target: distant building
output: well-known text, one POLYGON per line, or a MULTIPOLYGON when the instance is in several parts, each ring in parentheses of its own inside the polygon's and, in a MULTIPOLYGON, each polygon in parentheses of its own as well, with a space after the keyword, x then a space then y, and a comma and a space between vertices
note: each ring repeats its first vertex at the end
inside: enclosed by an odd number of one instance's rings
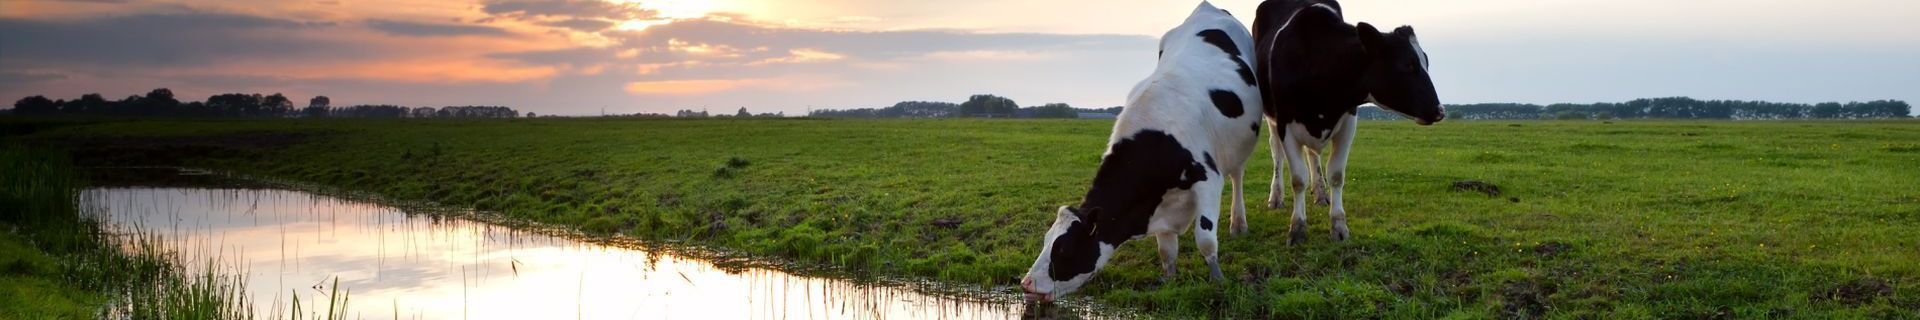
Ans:
POLYGON ((1082 112, 1078 114, 1077 118, 1082 119, 1117 119, 1117 114, 1110 113, 1094 112, 1082 112))

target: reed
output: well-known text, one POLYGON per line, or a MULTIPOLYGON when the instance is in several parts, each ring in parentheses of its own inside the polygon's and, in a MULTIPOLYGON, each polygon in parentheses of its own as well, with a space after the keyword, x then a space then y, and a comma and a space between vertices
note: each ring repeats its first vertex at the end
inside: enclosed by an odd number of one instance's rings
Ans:
POLYGON ((245 296, 245 278, 237 267, 224 267, 216 258, 208 258, 202 270, 187 270, 179 253, 167 249, 159 237, 136 230, 114 233, 90 215, 79 200, 83 188, 76 170, 55 154, 30 150, 16 146, 0 145, 0 227, 10 248, 25 248, 18 255, 51 262, 10 268, 7 281, 0 281, 0 291, 19 292, 51 291, 51 296, 78 298, 37 300, 8 298, 0 299, 0 318, 13 318, 202 319, 251 319, 250 305, 245 296))

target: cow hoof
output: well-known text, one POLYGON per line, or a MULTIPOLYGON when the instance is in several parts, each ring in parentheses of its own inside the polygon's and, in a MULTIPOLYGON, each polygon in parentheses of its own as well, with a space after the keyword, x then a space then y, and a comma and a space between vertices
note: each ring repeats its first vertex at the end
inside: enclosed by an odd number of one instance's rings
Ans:
POLYGON ((1330 229, 1331 237, 1334 241, 1344 241, 1350 238, 1350 232, 1346 224, 1344 221, 1333 223, 1330 229))
POLYGON ((1236 224, 1229 227, 1231 235, 1238 236, 1243 236, 1248 234, 1248 227, 1244 224, 1236 224))
POLYGON ((1305 243, 1307 239, 1306 231, 1304 227, 1300 227, 1298 228, 1292 228, 1289 232, 1288 245, 1300 245, 1305 243))
POLYGON ((1212 268, 1210 275, 1210 279, 1214 282, 1221 282, 1226 281, 1223 272, 1216 266, 1212 268))
POLYGON ((1268 200, 1266 203, 1267 208, 1272 209, 1280 209, 1282 205, 1282 201, 1275 197, 1275 198, 1268 200))

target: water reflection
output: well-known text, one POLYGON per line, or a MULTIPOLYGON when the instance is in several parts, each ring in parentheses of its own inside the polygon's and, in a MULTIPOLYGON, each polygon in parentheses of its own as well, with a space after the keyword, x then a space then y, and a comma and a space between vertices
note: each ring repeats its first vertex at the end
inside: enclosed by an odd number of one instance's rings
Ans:
MULTIPOLYGON (((872 318, 967 319, 1020 318, 1023 310, 1019 304, 957 300, 920 294, 910 290, 796 276, 765 269, 747 269, 729 273, 706 262, 669 255, 586 243, 470 221, 409 214, 395 208, 285 190, 161 188, 101 188, 87 191, 82 199, 119 228, 143 228, 189 256, 218 256, 221 262, 248 273, 248 293, 260 315, 285 315, 291 296, 299 295, 303 310, 315 309, 307 302, 322 301, 336 279, 340 290, 351 292, 350 313, 353 318, 456 319, 632 318, 763 319, 868 319, 872 318)), ((204 260, 188 259, 189 267, 199 271, 204 260)))

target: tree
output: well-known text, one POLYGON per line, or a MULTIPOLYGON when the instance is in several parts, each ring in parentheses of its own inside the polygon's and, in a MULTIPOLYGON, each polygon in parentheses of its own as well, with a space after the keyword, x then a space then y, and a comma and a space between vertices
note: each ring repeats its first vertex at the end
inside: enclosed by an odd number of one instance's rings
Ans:
POLYGON ((739 109, 739 110, 735 115, 735 117, 742 117, 740 118, 752 117, 752 114, 745 108, 743 107, 739 109))
POLYGON ((1821 103, 1814 106, 1811 111, 1811 116, 1815 118, 1836 118, 1842 115, 1844 108, 1841 104, 1833 102, 1829 102, 1827 103, 1821 103))
POLYGON ((299 110, 298 113, 300 117, 309 118, 320 118, 329 117, 331 112, 330 102, 330 98, 323 96, 317 96, 309 100, 309 105, 299 110))
POLYGON ((206 101, 206 106, 211 109, 214 113, 225 116, 250 116, 256 114, 260 108, 262 96, 257 94, 251 94, 229 93, 209 97, 206 101))
POLYGON ((1018 104, 1012 100, 1007 98, 986 94, 972 95, 968 100, 960 105, 962 113, 966 116, 975 117, 1010 117, 1019 109, 1018 104))
POLYGON ((311 101, 307 107, 312 108, 316 107, 321 108, 330 108, 330 98, 326 96, 317 96, 309 100, 311 101))
POLYGON ((84 94, 80 99, 68 102, 62 106, 62 113, 75 114, 105 113, 109 102, 97 93, 84 94))
POLYGON ((527 112, 526 117, 529 118, 536 118, 537 116, 535 112, 527 112))
POLYGON ((264 97, 262 101, 262 105, 261 116, 276 117, 280 117, 292 114, 294 110, 294 104, 290 99, 279 93, 276 93, 272 95, 264 97))
POLYGON ((409 110, 409 118, 430 118, 434 117, 437 112, 436 108, 430 107, 419 107, 417 108, 413 108, 409 110))
POLYGON ((1051 103, 1042 106, 1033 108, 1032 113, 1032 117, 1037 118, 1078 118, 1078 112, 1068 104, 1062 103, 1051 103))
POLYGON ((58 113, 60 111, 54 101, 48 99, 43 96, 35 95, 18 100, 14 105, 13 113, 17 115, 42 115, 58 113))
POLYGON ((164 88, 157 88, 152 90, 141 99, 139 101, 139 105, 134 107, 136 113, 141 115, 156 116, 175 116, 184 115, 181 109, 181 103, 170 89, 164 88))

